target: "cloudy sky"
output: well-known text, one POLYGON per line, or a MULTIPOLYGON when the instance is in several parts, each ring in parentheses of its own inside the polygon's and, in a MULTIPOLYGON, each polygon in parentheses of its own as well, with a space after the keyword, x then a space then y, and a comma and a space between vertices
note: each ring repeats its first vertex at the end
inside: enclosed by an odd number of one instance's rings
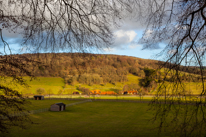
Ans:
MULTIPOLYGON (((105 51, 101 51, 95 52, 93 53, 104 54, 112 54, 121 55, 132 56, 140 58, 149 59, 156 59, 161 60, 161 58, 156 58, 156 56, 159 52, 160 53, 164 46, 162 43, 162 45, 160 44, 157 48, 153 49, 142 49, 143 47, 142 45, 138 43, 139 40, 142 36, 144 29, 144 27, 141 28, 141 25, 137 25, 139 24, 134 21, 130 21, 128 20, 124 22, 121 27, 117 28, 114 32, 114 44, 110 46, 111 47, 103 50, 105 51)), ((8 40, 7 38, 7 41, 12 49, 13 53, 19 53, 19 48, 18 44, 15 39, 12 39, 16 36, 13 36, 13 38, 11 33, 8 40)), ((6 33, 6 35, 10 35, 8 34, 6 33)))
MULTIPOLYGON (((157 47, 153 49, 146 49, 142 50, 143 46, 138 42, 142 35, 145 28, 146 27, 136 20, 129 17, 128 17, 121 23, 119 28, 115 28, 114 31, 114 44, 109 47, 111 48, 104 49, 104 50, 100 52, 101 51, 95 52, 94 50, 94 53, 105 54, 114 54, 121 55, 132 56, 147 59, 158 59, 160 58, 156 58, 155 54, 156 56, 159 52, 160 53, 164 46, 163 44, 157 45, 157 47)), ((21 39, 19 36, 19 35, 4 31, 3 34, 5 39, 9 44, 12 49, 12 52, 15 53, 20 53, 19 48, 19 43, 15 40, 21 39)), ((0 50, 3 51, 3 46, 2 47, 1 45, 0 50)), ((151 34, 150 33, 148 30, 147 35, 151 34)), ((21 51, 21 53, 24 53, 24 51, 21 51)), ((8 53, 8 48, 6 50, 8 53)))
MULTIPOLYGON (((156 56, 159 52, 160 53, 164 46, 163 44, 154 49, 142 49, 143 47, 142 45, 138 43, 139 40, 142 36, 144 29, 144 27, 141 27, 141 25, 134 21, 127 20, 118 28, 114 30, 114 44, 110 46, 111 47, 103 50, 105 51, 101 51, 95 52, 93 53, 104 54, 112 54, 121 55, 132 56, 147 59, 160 59, 161 61, 161 58, 156 58, 156 56)), ((13 53, 19 53, 18 42, 16 42, 15 35, 11 33, 5 32, 4 35, 6 38, 8 34, 8 39, 6 39, 12 49, 13 53)))
MULTIPOLYGON (((139 43, 139 39, 141 38, 145 28, 145 26, 141 25, 138 21, 134 20, 132 20, 129 18, 122 23, 121 26, 114 31, 114 36, 115 38, 114 43, 110 48, 106 49, 105 48, 103 54, 114 54, 121 55, 132 56, 147 59, 160 59, 161 61, 161 58, 157 58, 157 56, 156 55, 161 52, 165 45, 163 44, 157 45, 155 49, 144 49, 143 51, 143 46, 139 43)), ((148 36, 150 32, 147 32, 147 34, 148 36)))

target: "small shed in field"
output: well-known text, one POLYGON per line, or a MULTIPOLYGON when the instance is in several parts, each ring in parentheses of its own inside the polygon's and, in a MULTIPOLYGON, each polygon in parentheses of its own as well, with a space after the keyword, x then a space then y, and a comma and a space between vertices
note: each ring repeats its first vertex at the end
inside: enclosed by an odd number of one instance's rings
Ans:
POLYGON ((63 103, 54 103, 56 104, 52 104, 50 108, 50 111, 64 111, 66 107, 67 106, 63 103))
POLYGON ((40 95, 35 95, 34 98, 34 100, 44 100, 44 96, 40 95))

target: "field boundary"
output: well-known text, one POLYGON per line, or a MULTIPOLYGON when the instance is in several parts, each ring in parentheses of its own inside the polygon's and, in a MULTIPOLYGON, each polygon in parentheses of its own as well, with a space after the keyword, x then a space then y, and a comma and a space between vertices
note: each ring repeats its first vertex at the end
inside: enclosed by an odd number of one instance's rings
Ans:
MULTIPOLYGON (((169 104, 171 104, 171 102, 167 101, 169 102, 162 101, 158 102, 155 102, 151 100, 143 100, 145 99, 139 100, 134 100, 118 99, 89 99, 92 100, 94 103, 95 101, 100 102, 125 102, 140 103, 155 104, 166 104, 164 103, 169 104)), ((195 102, 190 101, 192 102, 180 102, 179 104, 178 100, 175 102, 173 102, 174 105, 197 105, 197 102, 193 101, 195 102)), ((61 100, 89 100, 87 99, 83 99, 67 98, 61 98, 61 100)), ((206 105, 206 103, 201 103, 201 105, 206 105)), ((57 99, 59 98, 55 98, 53 99, 57 99)), ((51 97, 50 99, 52 99, 51 97)))
MULTIPOLYGON (((127 102, 142 103, 149 103, 152 101, 144 100, 145 99, 139 100, 134 100, 130 99, 132 100, 122 99, 90 99, 92 101, 96 101, 111 102, 127 102)), ((80 100, 78 101, 87 100, 89 99, 86 99, 81 98, 83 99, 69 98, 43 98, 46 100, 80 100)))

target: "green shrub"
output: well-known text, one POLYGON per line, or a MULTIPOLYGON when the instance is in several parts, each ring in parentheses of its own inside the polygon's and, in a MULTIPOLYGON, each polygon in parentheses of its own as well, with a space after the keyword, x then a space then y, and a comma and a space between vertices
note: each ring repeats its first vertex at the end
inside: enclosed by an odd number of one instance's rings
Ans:
POLYGON ((91 91, 87 88, 79 86, 78 88, 77 86, 77 90, 81 91, 83 95, 84 94, 89 94, 90 92, 91 91))

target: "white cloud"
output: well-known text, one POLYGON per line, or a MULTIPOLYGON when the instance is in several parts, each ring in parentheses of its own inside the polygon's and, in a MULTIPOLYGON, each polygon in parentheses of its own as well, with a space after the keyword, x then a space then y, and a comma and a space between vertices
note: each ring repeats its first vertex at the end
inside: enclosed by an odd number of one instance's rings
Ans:
POLYGON ((137 37, 137 33, 133 30, 119 30, 115 32, 114 31, 115 42, 114 40, 113 48, 123 48, 130 45, 132 43, 134 43, 137 37))
POLYGON ((127 43, 132 42, 137 35, 135 31, 128 31, 118 30, 120 31, 116 31, 114 34, 116 38, 117 41, 121 39, 121 40, 124 39, 125 43, 127 43))

